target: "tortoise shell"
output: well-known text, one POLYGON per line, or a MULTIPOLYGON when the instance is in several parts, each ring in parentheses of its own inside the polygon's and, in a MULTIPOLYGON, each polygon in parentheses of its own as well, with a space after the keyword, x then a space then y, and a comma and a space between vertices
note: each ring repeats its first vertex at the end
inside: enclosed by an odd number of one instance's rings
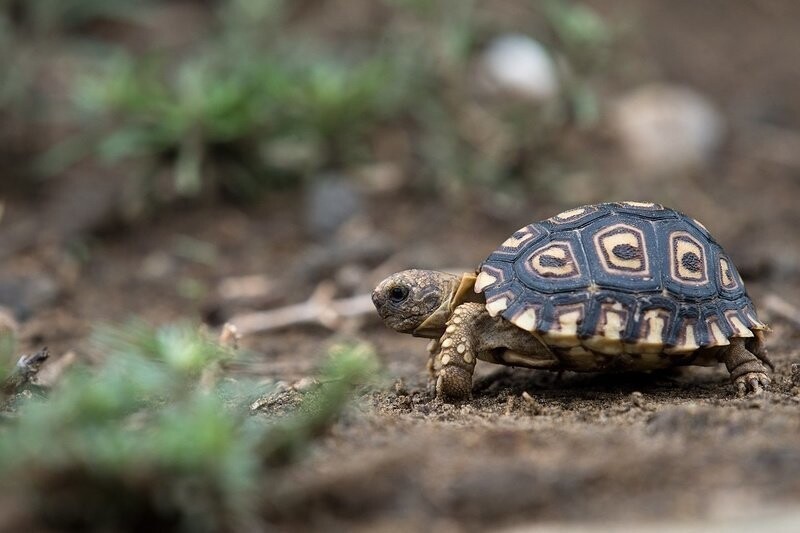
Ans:
POLYGON ((548 345, 561 351, 608 354, 689 354, 700 349, 728 345, 730 337, 754 337, 754 331, 768 329, 759 319, 737 271, 729 257, 699 222, 678 212, 653 203, 621 202, 586 206, 566 211, 547 220, 525 226, 508 238, 481 265, 475 285, 475 292, 484 293, 487 310, 540 337, 548 345))

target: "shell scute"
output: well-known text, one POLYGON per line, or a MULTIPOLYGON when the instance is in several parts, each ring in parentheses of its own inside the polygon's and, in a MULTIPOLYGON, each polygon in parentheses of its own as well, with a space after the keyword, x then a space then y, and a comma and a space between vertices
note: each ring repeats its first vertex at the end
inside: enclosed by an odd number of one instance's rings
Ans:
POLYGON ((654 291, 661 287, 661 261, 654 227, 649 221, 630 216, 618 215, 611 221, 607 219, 599 221, 587 227, 581 232, 582 242, 585 249, 593 280, 600 288, 631 292, 654 291))
POLYGON ((541 292, 550 293, 579 289, 588 285, 590 278, 589 268, 578 233, 572 231, 567 231, 529 248, 522 253, 514 264, 514 269, 516 276, 525 286, 541 292))

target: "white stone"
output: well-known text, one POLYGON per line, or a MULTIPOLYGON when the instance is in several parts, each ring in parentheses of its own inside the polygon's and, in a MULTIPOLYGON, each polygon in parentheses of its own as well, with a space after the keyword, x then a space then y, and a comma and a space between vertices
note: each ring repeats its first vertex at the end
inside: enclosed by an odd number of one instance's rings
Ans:
POLYGON ((507 34, 494 39, 485 50, 481 59, 481 72, 484 84, 491 90, 508 93, 515 96, 541 102, 552 99, 559 92, 559 82, 555 64, 547 50, 537 41, 525 35, 519 34, 507 34))
POLYGON ((636 89, 619 99, 614 106, 612 117, 612 125, 623 148, 633 163, 648 174, 662 174, 695 168, 708 162, 722 142, 724 134, 724 122, 721 115, 707 98, 688 87, 663 84, 649 84, 636 89))

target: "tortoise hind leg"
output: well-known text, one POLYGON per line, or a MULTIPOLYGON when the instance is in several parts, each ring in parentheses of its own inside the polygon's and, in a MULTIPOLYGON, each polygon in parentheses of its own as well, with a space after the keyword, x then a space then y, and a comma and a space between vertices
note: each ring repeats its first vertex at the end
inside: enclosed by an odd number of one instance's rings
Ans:
POLYGON ((739 396, 748 393, 757 394, 763 391, 762 387, 768 386, 771 381, 767 374, 768 370, 761 358, 747 349, 745 338, 730 338, 730 345, 722 355, 721 359, 725 364, 737 389, 739 396))
POLYGON ((764 338, 764 331, 760 330, 753 330, 754 337, 747 339, 746 344, 746 348, 773 371, 775 370, 775 366, 769 357, 764 338))

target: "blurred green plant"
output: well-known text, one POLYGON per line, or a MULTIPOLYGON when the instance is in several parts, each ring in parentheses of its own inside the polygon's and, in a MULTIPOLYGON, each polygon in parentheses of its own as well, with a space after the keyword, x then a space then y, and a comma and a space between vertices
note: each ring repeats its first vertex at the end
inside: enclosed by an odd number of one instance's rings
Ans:
POLYGON ((612 30, 595 11, 583 3, 567 0, 545 0, 542 5, 545 18, 555 38, 555 45, 567 60, 568 69, 562 73, 564 97, 568 103, 574 122, 580 126, 593 126, 599 119, 599 104, 591 83, 593 79, 603 74, 611 62, 615 37, 612 30))
MULTIPOLYGON (((17 346, 15 334, 10 328, 0 325, 0 376, 4 376, 6 381, 13 376, 15 368, 16 348, 17 346)), ((0 393, 0 403, 4 403, 8 395, 4 393, 0 393)))
POLYGON ((611 47, 613 43, 613 34, 609 27, 597 13, 584 3, 567 0, 539 0, 538 5, 542 6, 546 21, 556 37, 556 44, 561 52, 568 57, 572 68, 584 75, 605 67, 610 59, 611 47))
MULTIPOLYGON (((281 53, 254 62, 245 57, 225 54, 225 60, 218 60, 215 53, 188 60, 176 66, 172 72, 162 64, 138 60, 128 55, 119 55, 108 63, 101 74, 80 80, 75 100, 88 121, 100 120, 110 128, 92 143, 101 159, 111 163, 127 158, 146 158, 157 167, 165 162, 172 167, 174 191, 178 196, 195 196, 206 190, 217 188, 244 199, 266 189, 292 182, 321 169, 346 165, 364 155, 358 147, 363 144, 367 127, 391 111, 390 99, 399 92, 388 88, 391 65, 381 57, 373 57, 355 65, 323 56, 288 57, 281 53), (286 153, 293 148, 296 157, 286 153)), ((85 154, 83 139, 68 142, 49 154, 44 166, 53 171, 85 154)), ((147 193, 153 191, 155 182, 145 183, 147 193)))
MULTIPOLYGON (((44 80, 53 75, 52 65, 59 64, 57 78, 74 67, 69 60, 57 62, 52 59, 55 52, 65 59, 77 58, 80 63, 88 50, 72 42, 65 34, 72 32, 71 37, 77 37, 79 28, 101 20, 107 21, 129 19, 132 15, 129 2, 122 0, 0 0, 0 166, 3 172, 0 187, 17 193, 22 188, 29 192, 43 180, 41 174, 32 162, 47 145, 53 123, 59 121, 60 93, 44 80)), ((142 6, 152 2, 140 0, 137 5, 142 6)))
MULTIPOLYGON (((530 3, 536 38, 550 51, 558 67, 562 94, 548 105, 487 98, 476 89, 476 65, 482 45, 509 30, 485 15, 482 4, 474 1, 383 0, 375 10, 383 13, 380 33, 355 31, 340 42, 296 28, 298 9, 286 0, 222 0, 207 7, 212 16, 203 42, 179 52, 144 53, 104 45, 94 50, 102 58, 92 72, 75 75, 73 100, 80 131, 46 153, 39 163, 43 174, 57 175, 81 159, 92 157, 113 166, 123 162, 139 182, 135 188, 148 205, 217 192, 240 199, 250 199, 266 191, 303 182, 334 171, 345 175, 360 165, 385 157, 414 176, 419 187, 449 191, 473 188, 512 190, 538 185, 543 167, 562 157, 559 149, 571 130, 594 126, 600 114, 592 83, 609 64, 613 30, 588 6, 573 0, 547 0, 530 3), (395 154, 377 149, 386 133, 408 141, 391 146, 395 154)), ((74 16, 92 17, 92 1, 74 16)), ((67 16, 56 9, 55 20, 67 16)))
POLYGON ((278 465, 298 457, 338 415, 349 400, 353 387, 369 380, 376 367, 371 350, 357 345, 335 349, 320 376, 321 388, 307 399, 296 413, 272 421, 249 414, 248 406, 264 389, 246 380, 219 379, 219 367, 234 356, 189 325, 172 325, 154 329, 139 322, 122 327, 107 327, 98 331, 93 342, 107 360, 98 370, 82 367, 72 370, 46 398, 29 398, 17 404, 13 420, 0 427, 0 478, 28 508, 33 518, 50 527, 100 531, 149 529, 193 531, 234 530, 255 519, 255 508, 278 465))

